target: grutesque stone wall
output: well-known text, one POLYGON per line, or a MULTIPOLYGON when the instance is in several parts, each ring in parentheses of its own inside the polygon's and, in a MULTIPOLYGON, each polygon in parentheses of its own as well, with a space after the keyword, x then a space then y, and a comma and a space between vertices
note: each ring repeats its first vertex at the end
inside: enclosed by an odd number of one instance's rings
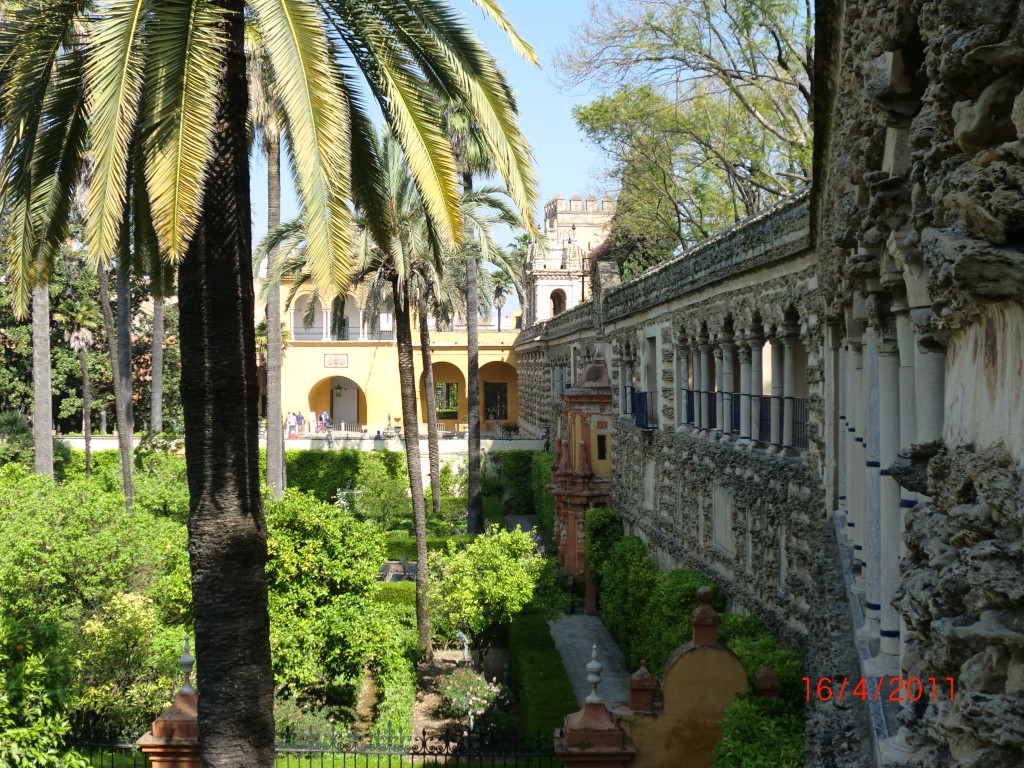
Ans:
MULTIPOLYGON (((547 429, 552 439, 564 433, 564 404, 560 397, 560 382, 574 379, 596 352, 607 359, 618 416, 612 437, 613 507, 621 514, 627 531, 647 540, 662 567, 690 567, 704 572, 732 597, 734 610, 745 610, 762 618, 781 636, 804 650, 809 677, 854 673, 857 663, 838 554, 824 500, 821 310, 814 257, 809 240, 809 195, 804 192, 622 285, 595 285, 596 299, 522 333, 518 342, 522 426, 532 435, 547 429), (741 393, 772 393, 775 383, 781 396, 796 397, 808 407, 805 447, 772 446, 767 432, 754 441, 749 430, 726 434, 722 401, 718 405, 718 428, 688 419, 683 405, 687 390, 706 390, 704 410, 719 392, 741 393), (627 385, 657 394, 657 425, 642 430, 629 412, 627 385), (702 353, 708 378, 700 378, 702 353)), ((869 766, 866 712, 813 701, 808 735, 812 765, 869 766)))
POLYGON ((1022 557, 1024 433, 1024 251, 1024 6, 1017 0, 897 2, 828 0, 817 4, 815 229, 829 352, 826 379, 841 426, 857 436, 899 444, 900 457, 876 453, 877 470, 857 468, 865 452, 856 441, 837 439, 839 496, 850 515, 852 538, 862 547, 868 592, 879 587, 880 611, 867 627, 879 631, 901 674, 955 679, 955 697, 923 698, 901 713, 909 765, 999 767, 1024 765, 1024 561, 1022 557), (880 485, 882 518, 872 521, 853 490, 865 480, 880 485), (864 387, 887 415, 876 425, 866 423, 863 405, 843 396, 864 387), (874 524, 883 528, 882 542, 871 542, 874 524), (889 386, 871 386, 870 377, 889 381, 889 386), (899 501, 900 514, 885 502, 899 501))

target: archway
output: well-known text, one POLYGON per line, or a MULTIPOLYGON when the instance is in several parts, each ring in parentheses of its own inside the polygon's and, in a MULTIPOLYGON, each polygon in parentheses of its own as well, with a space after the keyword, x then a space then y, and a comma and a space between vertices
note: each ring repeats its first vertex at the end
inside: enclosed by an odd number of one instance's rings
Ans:
POLYGON ((308 395, 308 406, 310 411, 318 415, 326 410, 333 428, 349 431, 358 431, 361 425, 366 422, 367 407, 365 394, 356 382, 344 376, 332 376, 321 379, 310 388, 308 395))
POLYGON ((556 289, 550 293, 551 309, 551 316, 553 317, 564 312, 566 309, 566 293, 561 289, 556 289))
MULTIPOLYGON (((438 428, 443 431, 457 431, 464 417, 468 414, 467 401, 466 380, 461 370, 452 363, 440 362, 432 364, 437 412, 438 428)), ((428 415, 423 373, 419 382, 420 400, 420 411, 424 423, 428 415)))
POLYGON ((481 405, 481 430, 494 433, 502 424, 518 421, 518 377, 516 369, 510 364, 500 361, 492 361, 480 367, 481 405))

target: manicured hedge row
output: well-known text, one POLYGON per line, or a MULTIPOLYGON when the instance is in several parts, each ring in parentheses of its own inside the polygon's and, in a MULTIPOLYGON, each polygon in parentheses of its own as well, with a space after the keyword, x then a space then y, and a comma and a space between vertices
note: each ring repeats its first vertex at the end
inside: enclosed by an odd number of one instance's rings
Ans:
POLYGON ((556 648, 546 618, 537 612, 526 610, 517 615, 512 621, 509 631, 509 648, 514 677, 521 687, 523 718, 523 732, 529 739, 537 735, 548 740, 555 729, 562 726, 565 716, 579 708, 573 689, 556 648))
POLYGON ((549 541, 553 540, 553 533, 555 513, 555 500, 548 490, 548 486, 552 481, 552 471, 553 455, 544 451, 538 451, 533 453, 531 464, 531 480, 534 512, 538 515, 540 527, 546 535, 549 541))
MULTIPOLYGON (((333 502, 339 489, 350 489, 355 487, 361 460, 367 456, 367 452, 351 449, 331 451, 299 450, 285 450, 287 485, 311 494, 322 501, 333 502)), ((374 454, 383 460, 390 474, 394 477, 402 476, 406 471, 404 453, 392 451, 375 451, 374 454)), ((261 451, 261 462, 265 476, 265 459, 261 451)))
POLYGON ((490 459, 497 468, 502 490, 503 512, 507 515, 533 514, 532 461, 535 451, 514 450, 491 453, 490 459))
MULTIPOLYGON (((403 558, 413 561, 417 560, 416 543, 415 538, 410 536, 390 535, 387 542, 387 559, 392 560, 399 560, 403 558)), ((444 549, 449 541, 454 541, 458 547, 462 548, 474 539, 473 535, 464 534, 451 536, 427 536, 427 551, 444 549)))
POLYGON ((395 582, 380 582, 375 585, 374 599, 378 602, 403 606, 410 606, 415 610, 415 581, 397 581, 395 582))

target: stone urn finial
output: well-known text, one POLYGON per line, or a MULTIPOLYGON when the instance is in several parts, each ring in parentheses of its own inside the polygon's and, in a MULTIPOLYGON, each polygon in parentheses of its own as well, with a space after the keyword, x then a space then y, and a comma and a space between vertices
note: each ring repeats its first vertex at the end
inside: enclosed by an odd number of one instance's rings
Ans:
POLYGON ((183 693, 195 693, 196 689, 192 685, 190 679, 195 660, 190 652, 189 639, 189 634, 184 635, 184 651, 182 655, 179 659, 179 666, 183 674, 184 681, 179 691, 183 693))
POLYGON ((587 675, 587 681, 591 686, 591 693, 586 697, 585 701, 589 703, 601 703, 602 699, 597 692, 597 687, 600 682, 603 669, 603 665, 599 662, 597 654, 597 647, 595 642, 592 647, 592 657, 590 662, 586 665, 587 675))
POLYGON ((717 629, 721 622, 721 617, 711 604, 714 594, 712 589, 708 587, 701 587, 697 592, 697 597, 700 604, 693 613, 691 621, 693 630, 692 645, 717 645, 717 629))

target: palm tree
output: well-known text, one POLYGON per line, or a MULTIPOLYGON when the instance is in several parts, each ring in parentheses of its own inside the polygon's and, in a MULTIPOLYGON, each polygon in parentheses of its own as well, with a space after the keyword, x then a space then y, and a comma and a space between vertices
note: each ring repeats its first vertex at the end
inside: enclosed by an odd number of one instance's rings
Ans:
POLYGON ((88 352, 94 341, 94 331, 99 322, 92 304, 81 299, 70 299, 61 304, 54 316, 54 321, 67 326, 64 333, 65 339, 78 357, 82 376, 82 420, 85 449, 85 477, 91 477, 91 409, 92 395, 88 364, 88 352))
POLYGON ((493 298, 493 304, 497 311, 497 331, 501 332, 501 312, 507 301, 507 287, 499 283, 495 283, 493 298))
POLYGON ((34 468, 36 473, 53 476, 52 398, 49 293, 47 285, 33 285, 32 300, 33 408, 32 424, 34 440, 34 468))
POLYGON ((121 358, 118 352, 122 342, 115 327, 113 309, 110 298, 108 273, 105 266, 99 265, 98 269, 99 287, 99 301, 103 317, 108 347, 111 357, 112 379, 115 401, 115 412, 118 435, 118 444, 122 474, 122 482, 126 508, 130 511, 133 505, 134 491, 132 476, 132 460, 133 444, 129 421, 128 401, 131 396, 130 388, 126 390, 119 369, 121 358))
MULTIPOLYGON (((247 28, 247 54, 249 65, 249 89, 250 121, 253 135, 267 159, 267 225, 268 231, 280 225, 281 178, 280 168, 282 123, 280 99, 275 91, 269 54, 257 26, 250 24, 247 28)), ((282 499, 286 482, 285 476, 283 419, 281 404, 281 376, 283 347, 279 280, 270 281, 269 275, 265 294, 265 313, 267 322, 266 381, 267 410, 266 465, 266 482, 275 498, 282 499)))
MULTIPOLYGON (((265 571, 266 529, 260 494, 248 162, 244 0, 150 3, 143 0, 55 0, 10 8, 0 33, 0 167, 3 171, 2 201, 15 223, 10 275, 18 313, 27 314, 28 291, 46 277, 33 266, 50 260, 65 237, 73 187, 83 171, 88 132, 89 184, 85 241, 91 259, 107 265, 125 240, 124 221, 140 227, 145 220, 127 207, 148 213, 165 259, 179 264, 180 347, 190 509, 188 530, 198 673, 201 756, 205 765, 270 767, 274 760, 271 669, 265 571)), ((388 231, 388 211, 376 183, 381 171, 369 130, 371 123, 352 73, 354 60, 403 149, 440 238, 454 243, 462 239, 454 161, 432 105, 443 92, 465 102, 485 130, 489 147, 519 209, 529 212, 536 198, 536 184, 504 76, 491 57, 442 0, 251 0, 249 10, 262 29, 287 119, 292 165, 302 200, 316 283, 344 288, 352 271, 350 199, 358 202, 379 234, 388 231)), ((493 0, 475 0, 530 56, 493 0)))

